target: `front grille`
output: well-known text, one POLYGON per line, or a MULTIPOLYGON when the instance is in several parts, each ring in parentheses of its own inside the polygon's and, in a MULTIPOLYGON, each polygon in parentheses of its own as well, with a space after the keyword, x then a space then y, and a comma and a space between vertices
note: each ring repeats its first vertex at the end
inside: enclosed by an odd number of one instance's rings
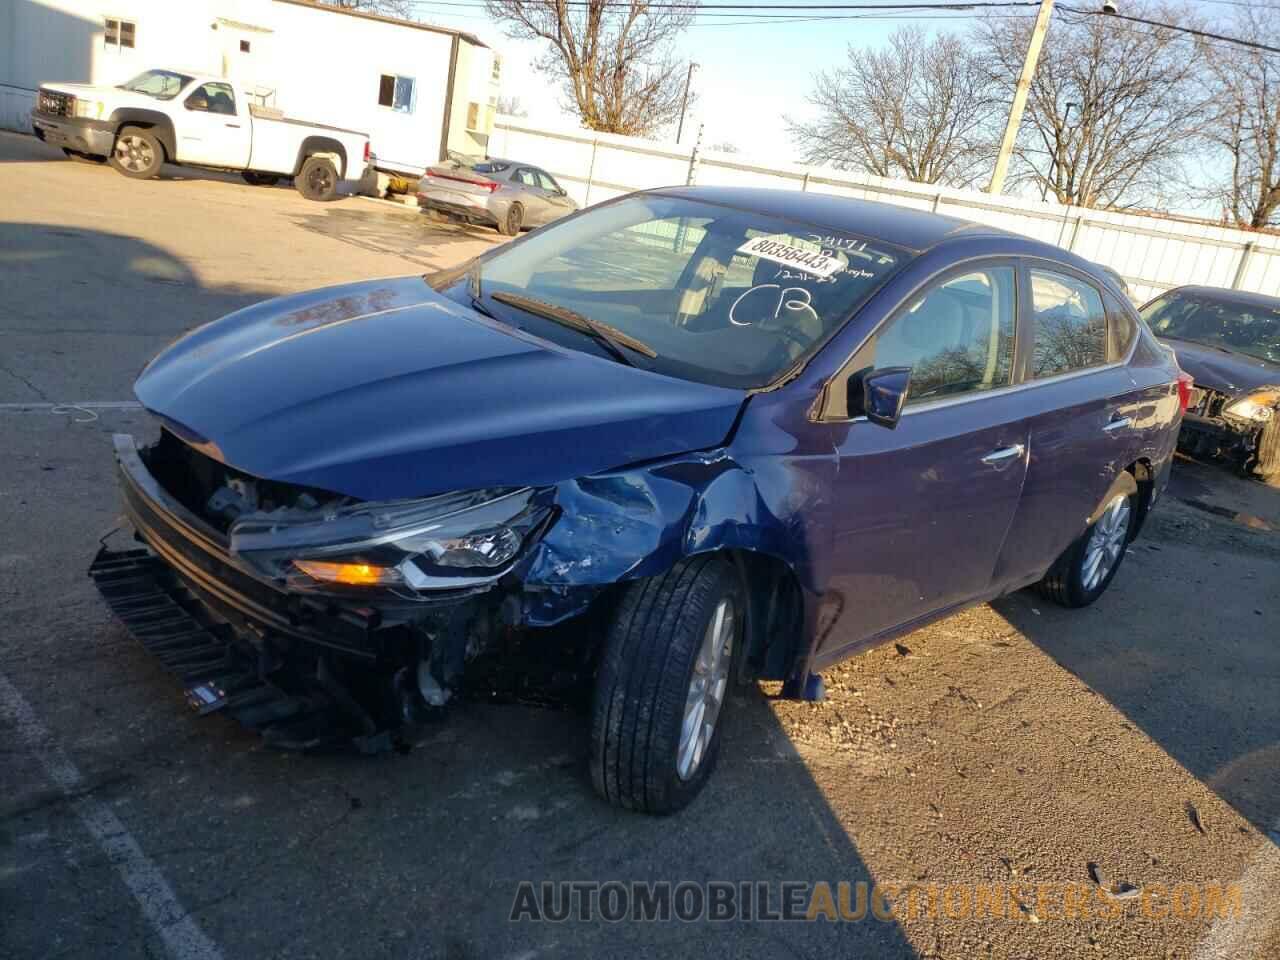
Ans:
POLYGON ((1189 412, 1198 416, 1211 418, 1220 416, 1223 409, 1229 399, 1229 395, 1213 389, 1196 385, 1193 390, 1188 407, 1189 412))
POLYGON ((45 114, 71 118, 74 114, 75 96, 54 92, 41 91, 38 100, 38 111, 45 114))

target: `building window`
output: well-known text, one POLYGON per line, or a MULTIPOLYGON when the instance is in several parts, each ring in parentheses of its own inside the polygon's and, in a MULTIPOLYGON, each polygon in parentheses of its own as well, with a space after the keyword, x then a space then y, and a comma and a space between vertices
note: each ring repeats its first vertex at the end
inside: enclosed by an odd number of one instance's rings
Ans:
POLYGON ((500 80, 501 68, 501 59, 499 56, 495 55, 492 62, 492 72, 491 77, 492 81, 497 82, 500 80))
POLYGON ((468 107, 467 122, 467 130, 475 130, 479 129, 480 123, 480 105, 475 102, 471 102, 468 107))
POLYGON ((245 53, 251 53, 251 45, 250 41, 246 40, 239 40, 239 46, 240 52, 245 53))
POLYGON ((413 112, 414 104, 415 80, 408 77, 384 74, 380 76, 378 104, 400 112, 409 113, 413 112))
POLYGON ((124 49, 131 49, 135 48, 136 32, 136 23, 112 18, 106 18, 105 23, 104 44, 107 48, 124 49))

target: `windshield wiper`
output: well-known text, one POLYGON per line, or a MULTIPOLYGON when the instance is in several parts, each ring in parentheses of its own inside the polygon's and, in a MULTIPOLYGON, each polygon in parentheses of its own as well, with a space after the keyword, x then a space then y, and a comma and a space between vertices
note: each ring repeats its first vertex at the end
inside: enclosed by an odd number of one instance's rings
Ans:
POLYGON ((650 358, 657 358, 657 352, 647 344, 606 323, 594 320, 568 308, 519 294, 498 291, 490 294, 492 299, 570 327, 590 336, 606 348, 618 361, 630 366, 637 365, 624 351, 623 347, 650 358))

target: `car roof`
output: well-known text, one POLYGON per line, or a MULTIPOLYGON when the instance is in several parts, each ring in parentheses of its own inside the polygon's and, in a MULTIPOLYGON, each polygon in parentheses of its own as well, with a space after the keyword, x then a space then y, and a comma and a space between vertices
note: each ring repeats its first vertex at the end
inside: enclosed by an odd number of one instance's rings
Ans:
POLYGON ((1163 296, 1169 293, 1184 293, 1240 305, 1259 306, 1274 310, 1280 310, 1280 298, 1255 292, 1197 285, 1188 285, 1175 288, 1159 296, 1163 296))
MULTIPOLYGON (((1009 237, 1027 238, 975 222, 884 203, 795 190, 693 186, 662 188, 651 192, 748 209, 773 216, 797 219, 870 238, 919 252, 929 249, 941 241, 961 233, 972 236, 1009 237)), ((1069 262, 1075 262, 1077 258, 1059 249, 1042 245, 1069 262)))

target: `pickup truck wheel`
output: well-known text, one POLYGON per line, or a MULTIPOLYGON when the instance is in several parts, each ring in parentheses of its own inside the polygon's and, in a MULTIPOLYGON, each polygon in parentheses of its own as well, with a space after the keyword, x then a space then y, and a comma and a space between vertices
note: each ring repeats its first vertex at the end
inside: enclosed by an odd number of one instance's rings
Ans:
POLYGON ((711 554, 683 561, 663 575, 635 582, 624 592, 607 635, 595 690, 591 735, 591 775, 596 791, 613 805, 653 814, 666 814, 681 809, 696 796, 713 770, 718 752, 724 702, 742 632, 744 604, 742 584, 735 570, 725 560, 711 554))
POLYGON ((512 203, 503 219, 498 225, 498 229, 501 234, 508 236, 514 236, 519 234, 523 221, 523 209, 520 203, 512 203))
POLYGON ((278 175, 245 170, 240 173, 245 182, 253 186, 275 186, 282 178, 278 175))
POLYGON ((142 179, 152 178, 158 173, 165 158, 163 147, 150 131, 141 127, 125 126, 118 134, 109 161, 117 171, 128 177, 142 179))
POLYGON ((1132 474, 1125 472, 1118 477, 1105 498, 1095 520, 1084 532, 1059 558, 1037 586, 1042 596, 1062 606, 1076 608, 1090 605, 1103 594, 1118 570, 1136 530, 1139 492, 1132 474))
POLYGON ((74 161, 85 162, 99 164, 107 162, 107 157, 73 150, 63 147, 63 152, 68 158, 74 161))
POLYGON ((330 201, 336 199, 339 177, 337 169, 329 159, 322 157, 308 157, 295 180, 295 187, 307 199, 317 201, 330 201))

